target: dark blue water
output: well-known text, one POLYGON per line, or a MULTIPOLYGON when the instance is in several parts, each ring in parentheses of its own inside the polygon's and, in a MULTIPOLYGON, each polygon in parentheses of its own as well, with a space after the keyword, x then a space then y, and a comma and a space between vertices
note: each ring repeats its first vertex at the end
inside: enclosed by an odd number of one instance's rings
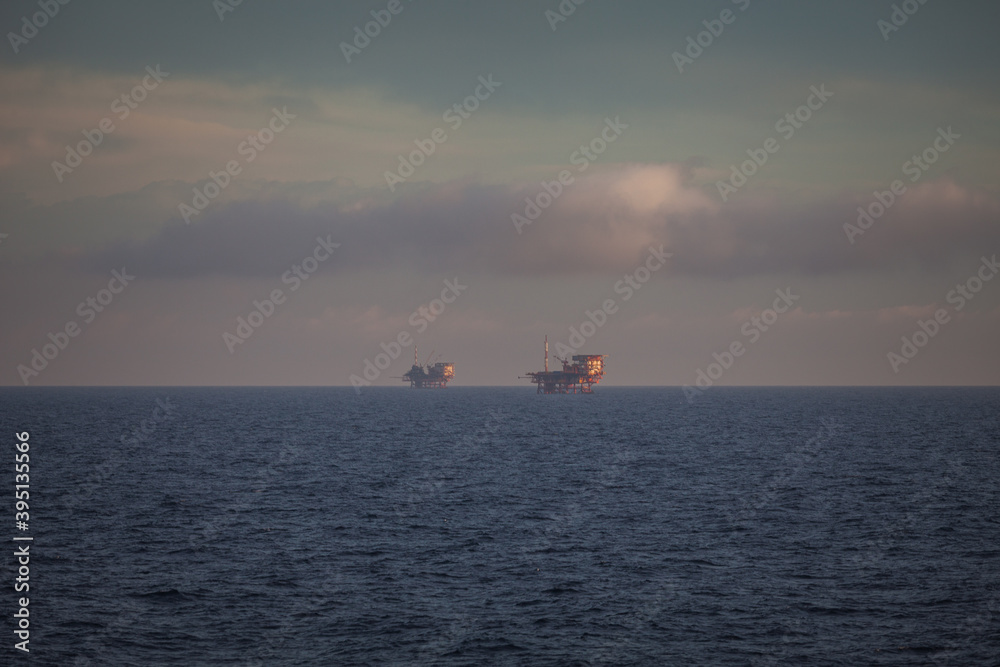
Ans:
MULTIPOLYGON (((1000 662, 1000 389, 711 389, 689 406, 679 389, 599 389, 593 396, 540 396, 524 389, 371 390, 359 398, 349 389, 10 389, 0 390, 7 457, 13 456, 13 431, 31 432, 31 656, 36 665, 98 665, 996 665, 1000 662)), ((3 583, 3 636, 11 643, 15 593, 3 583)), ((3 572, 13 581, 14 561, 7 555, 3 572)))

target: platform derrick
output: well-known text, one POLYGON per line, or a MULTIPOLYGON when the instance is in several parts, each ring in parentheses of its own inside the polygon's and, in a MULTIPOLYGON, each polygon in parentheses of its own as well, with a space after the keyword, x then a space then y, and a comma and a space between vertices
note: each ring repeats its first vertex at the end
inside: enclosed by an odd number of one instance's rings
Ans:
POLYGON ((409 381, 411 388, 445 388, 448 382, 454 378, 454 364, 450 362, 437 362, 432 365, 433 351, 425 364, 419 364, 416 348, 414 354, 414 363, 410 370, 399 379, 409 381))
POLYGON ((548 344, 546 335, 545 342, 544 371, 538 372, 529 372, 520 379, 529 379, 537 385, 537 393, 546 394, 592 393, 592 387, 600 382, 605 372, 605 359, 607 355, 573 355, 569 361, 556 357, 562 363, 562 369, 550 371, 548 361, 548 344))

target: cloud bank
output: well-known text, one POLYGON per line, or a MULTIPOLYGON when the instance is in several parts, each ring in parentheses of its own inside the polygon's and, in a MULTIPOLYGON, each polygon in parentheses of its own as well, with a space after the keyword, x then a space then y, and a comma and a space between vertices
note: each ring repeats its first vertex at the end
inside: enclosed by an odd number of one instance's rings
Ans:
POLYGON ((366 199, 349 204, 303 204, 290 197, 219 204, 188 226, 176 218, 148 239, 119 242, 80 257, 81 262, 97 271, 124 261, 143 268, 145 276, 188 278, 208 275, 271 276, 304 257, 319 235, 342 244, 342 254, 329 270, 405 267, 416 271, 545 275, 610 273, 633 270, 650 247, 662 245, 674 252, 671 273, 725 279, 772 274, 818 275, 909 266, 944 267, 955 257, 1000 248, 1000 202, 995 195, 940 180, 913 187, 851 243, 844 225, 857 222, 859 206, 867 206, 872 195, 850 193, 792 205, 779 195, 747 192, 725 204, 713 197, 711 187, 696 183, 692 169, 677 164, 624 164, 607 166, 579 175, 546 207, 531 208, 533 202, 547 203, 541 183, 483 184, 470 179, 412 188, 391 202, 366 199), (515 216, 534 216, 529 225, 515 224, 515 216))

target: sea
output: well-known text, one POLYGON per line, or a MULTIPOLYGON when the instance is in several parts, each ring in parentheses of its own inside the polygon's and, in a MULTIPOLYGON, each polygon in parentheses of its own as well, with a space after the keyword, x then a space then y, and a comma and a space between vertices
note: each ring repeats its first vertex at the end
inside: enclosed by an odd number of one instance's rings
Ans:
POLYGON ((597 387, 591 395, 537 395, 533 387, 452 387, 443 390, 314 388, 0 388, 0 414, 5 438, 4 521, 2 664, 71 665, 838 665, 1000 665, 1000 388, 714 388, 694 394, 671 388, 597 387), (24 528, 14 523, 16 433, 29 435, 30 499, 24 528), (15 648, 21 596, 29 598, 29 653, 15 648), (30 546, 29 591, 14 592, 19 567, 11 551, 30 546))

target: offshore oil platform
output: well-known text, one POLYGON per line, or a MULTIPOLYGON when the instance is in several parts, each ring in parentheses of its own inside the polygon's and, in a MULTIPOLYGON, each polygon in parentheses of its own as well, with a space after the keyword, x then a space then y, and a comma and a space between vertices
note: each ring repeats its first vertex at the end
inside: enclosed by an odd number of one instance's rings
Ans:
POLYGON ((411 388, 445 388, 448 382, 454 378, 454 364, 449 362, 440 362, 430 365, 433 358, 433 350, 426 364, 422 365, 418 363, 417 349, 415 347, 414 356, 414 363, 410 370, 399 379, 409 381, 411 388))
POLYGON ((562 371, 549 371, 548 360, 548 344, 546 335, 545 340, 545 361, 544 372, 528 372, 525 377, 520 375, 519 379, 529 379, 537 385, 537 394, 547 394, 592 393, 592 386, 599 383, 604 374, 604 360, 607 355, 573 355, 569 361, 556 357, 562 364, 562 371))

